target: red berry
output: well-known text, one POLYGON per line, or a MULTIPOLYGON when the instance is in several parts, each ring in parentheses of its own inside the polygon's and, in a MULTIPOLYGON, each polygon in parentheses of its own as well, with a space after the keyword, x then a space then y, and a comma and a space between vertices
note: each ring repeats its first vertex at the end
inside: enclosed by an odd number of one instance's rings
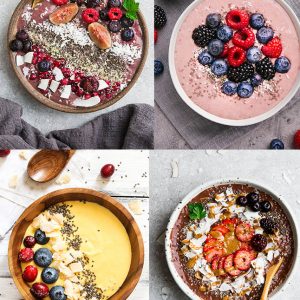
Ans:
POLYGON ((254 229, 247 223, 241 222, 235 229, 235 234, 238 240, 242 242, 247 242, 251 240, 254 234, 254 229))
POLYGON ((67 78, 65 78, 61 80, 60 83, 62 85, 68 85, 69 81, 69 79, 67 78))
POLYGON ((5 157, 9 155, 11 151, 9 150, 0 150, 0 157, 5 157))
POLYGON ((234 256, 235 255, 231 254, 227 256, 224 262, 224 268, 226 272, 232 276, 238 276, 242 271, 236 268, 235 269, 234 262, 234 256))
POLYGON ((101 175, 103 178, 107 178, 111 177, 114 173, 115 172, 115 168, 114 165, 110 164, 107 164, 103 166, 101 170, 101 175))
POLYGON ((251 255, 249 251, 247 250, 239 250, 235 253, 234 258, 234 264, 236 268, 242 271, 246 271, 250 268, 251 264, 251 255))
POLYGON ((295 149, 300 149, 300 130, 299 130, 295 133, 294 138, 294 145, 295 149))
POLYGON ((228 13, 226 16, 226 21, 227 25, 233 29, 237 30, 242 29, 248 26, 249 24, 249 15, 246 11, 242 10, 235 9, 228 12, 228 13))
POLYGON ((238 67, 243 64, 246 60, 246 52, 242 48, 234 46, 235 47, 231 47, 228 52, 228 62, 230 66, 234 67, 238 67))
POLYGON ((154 41, 156 45, 158 38, 158 32, 155 28, 154 33, 154 41))
POLYGON ((33 57, 32 64, 36 65, 38 62, 38 57, 33 57))
POLYGON ((87 8, 89 9, 84 10, 82 14, 82 18, 85 22, 89 24, 95 22, 97 22, 99 18, 99 12, 95 9, 91 8, 87 8))
POLYGON ((32 75, 31 73, 29 79, 32 80, 36 80, 37 78, 37 74, 36 73, 32 73, 32 75))
POLYGON ((25 237, 25 238, 23 243, 26 248, 33 248, 35 246, 36 242, 35 238, 32 236, 29 236, 25 237))
POLYGON ((243 28, 235 33, 232 39, 233 44, 244 49, 247 49, 253 46, 255 42, 255 36, 253 32, 250 28, 243 28))
POLYGON ((122 10, 118 7, 114 7, 110 8, 108 12, 108 16, 110 20, 120 20, 122 18, 123 14, 122 10))
POLYGON ((91 98, 92 96, 90 94, 86 93, 84 95, 85 100, 87 100, 91 98))
POLYGON ((64 77, 69 78, 71 75, 71 70, 68 68, 62 68, 61 70, 64 76, 64 77))
POLYGON ((76 90, 76 95, 80 97, 82 97, 84 95, 84 91, 82 89, 78 88, 77 92, 76 90))
POLYGON ((19 260, 19 261, 24 262, 28 262, 33 260, 34 255, 34 251, 30 248, 24 248, 22 249, 21 249, 18 256, 19 260))
POLYGON ((263 54, 268 57, 273 58, 277 58, 281 55, 282 51, 283 50, 281 41, 279 37, 275 37, 265 45, 261 48, 263 54))
POLYGON ((52 0, 52 1, 54 4, 59 6, 64 5, 68 3, 68 0, 52 0))
POLYGON ((47 285, 43 283, 35 283, 30 290, 31 294, 35 297, 39 299, 47 297, 49 294, 49 289, 47 285))
POLYGON ((22 275, 23 280, 27 282, 31 282, 35 281, 35 278, 36 280, 38 273, 38 269, 34 266, 30 265, 26 267, 22 275))
POLYGON ((226 58, 228 56, 229 46, 227 42, 225 45, 224 43, 224 47, 223 52, 218 56, 221 58, 226 58))

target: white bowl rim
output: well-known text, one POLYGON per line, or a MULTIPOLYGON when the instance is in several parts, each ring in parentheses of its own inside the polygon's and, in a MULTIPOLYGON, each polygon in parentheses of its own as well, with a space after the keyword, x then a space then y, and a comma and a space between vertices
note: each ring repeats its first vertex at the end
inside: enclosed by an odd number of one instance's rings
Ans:
POLYGON ((294 247, 294 253, 293 262, 289 273, 283 282, 270 296, 271 297, 275 296, 288 282, 289 279, 293 277, 299 263, 297 259, 299 246, 298 229, 295 221, 296 219, 294 214, 289 205, 283 199, 283 197, 279 197, 277 192, 272 188, 265 185, 266 184, 262 185, 253 180, 246 179, 240 178, 231 178, 223 180, 212 180, 198 186, 186 195, 183 199, 177 206, 173 212, 168 223, 167 228, 165 239, 165 248, 166 258, 168 266, 173 278, 182 291, 189 297, 193 300, 197 300, 202 299, 195 294, 179 275, 174 264, 172 260, 171 242, 171 238, 170 238, 172 230, 178 218, 180 213, 186 204, 187 204, 196 196, 202 191, 213 186, 218 186, 224 184, 243 184, 251 186, 267 193, 273 197, 280 205, 284 211, 288 218, 293 231, 294 247))
MULTIPOLYGON (((289 103, 298 91, 300 87, 300 72, 299 72, 295 83, 293 87, 289 92, 285 98, 280 101, 277 105, 270 110, 264 113, 254 117, 239 120, 223 118, 210 113, 205 110, 193 102, 188 96, 185 92, 180 83, 178 78, 176 69, 175 64, 175 49, 177 37, 180 28, 186 17, 192 9, 194 9, 202 0, 194 0, 184 11, 179 18, 176 23, 171 36, 169 47, 169 68, 172 81, 175 88, 177 92, 181 98, 190 108, 203 117, 216 123, 231 126, 246 126, 255 124, 263 121, 273 116, 289 103)), ((293 10, 290 6, 285 0, 274 0, 283 7, 291 19, 295 27, 298 34, 298 38, 300 43, 300 21, 293 10)))

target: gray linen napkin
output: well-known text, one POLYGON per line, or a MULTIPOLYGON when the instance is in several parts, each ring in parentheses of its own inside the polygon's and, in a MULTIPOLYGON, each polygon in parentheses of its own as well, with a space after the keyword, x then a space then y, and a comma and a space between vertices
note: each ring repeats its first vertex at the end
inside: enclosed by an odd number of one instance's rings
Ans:
POLYGON ((0 149, 32 149, 36 148, 57 149, 153 149, 153 134, 154 112, 154 108, 146 104, 132 105, 128 105, 112 112, 100 116, 78 128, 54 131, 45 136, 37 129, 22 120, 22 109, 20 105, 0 97, 0 149))

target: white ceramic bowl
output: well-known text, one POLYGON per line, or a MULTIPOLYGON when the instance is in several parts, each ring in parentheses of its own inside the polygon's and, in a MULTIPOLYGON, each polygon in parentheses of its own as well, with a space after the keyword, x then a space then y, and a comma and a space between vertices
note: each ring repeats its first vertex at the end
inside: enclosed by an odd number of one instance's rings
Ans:
MULTIPOLYGON (((300 72, 298 72, 297 80, 294 86, 290 91, 287 96, 283 99, 274 107, 270 110, 260 115, 251 118, 239 120, 228 119, 219 117, 208 112, 203 109, 192 101, 188 96, 182 87, 179 81, 176 70, 175 63, 175 49, 177 37, 179 31, 184 21, 188 15, 202 0, 196 0, 190 4, 182 14, 178 20, 173 30, 170 42, 169 51, 169 67, 172 80, 174 85, 177 92, 185 103, 196 112, 202 116, 214 122, 226 125, 235 126, 245 126, 250 125, 261 122, 271 117, 283 108, 293 98, 300 87, 300 72)), ((296 15, 288 4, 283 0, 273 0, 280 4, 285 10, 290 17, 297 31, 299 39, 300 41, 300 22, 296 15)))
MULTIPOLYGON (((227 179, 229 180, 212 181, 202 185, 196 188, 187 195, 183 199, 176 208, 171 216, 170 220, 167 227, 165 242, 166 259, 167 259, 168 266, 173 277, 177 284, 181 289, 189 298, 193 300, 197 300, 202 299, 195 294, 183 280, 179 275, 172 260, 171 241, 171 232, 174 227, 183 208, 196 196, 203 191, 213 186, 225 184, 247 184, 257 189, 265 192, 271 196, 278 202, 284 211, 288 218, 293 231, 294 245, 294 254, 293 263, 290 272, 280 287, 281 290, 294 273, 297 268, 296 264, 296 260, 298 253, 299 246, 298 235, 298 230, 295 223, 295 218, 291 210, 284 200, 280 199, 271 189, 264 187, 259 184, 252 181, 236 179, 227 179)), ((278 288, 272 293, 272 297, 277 294, 279 289, 278 288)))

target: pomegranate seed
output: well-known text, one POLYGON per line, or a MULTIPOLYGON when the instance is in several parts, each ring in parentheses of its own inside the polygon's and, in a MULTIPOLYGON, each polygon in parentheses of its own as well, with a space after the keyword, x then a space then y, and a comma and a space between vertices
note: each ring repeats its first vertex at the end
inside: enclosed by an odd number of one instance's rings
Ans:
POLYGON ((74 82, 79 83, 81 82, 81 78, 79 77, 75 77, 74 82))
POLYGON ((61 85, 68 85, 69 81, 69 79, 67 78, 65 78, 60 81, 61 85))
POLYGON ((109 100, 110 99, 112 98, 112 94, 106 94, 106 96, 109 100))
POLYGON ((40 93, 42 93, 44 95, 48 94, 48 90, 45 90, 39 89, 40 93))
POLYGON ((93 92, 92 96, 93 95, 94 96, 98 96, 98 92, 93 92))
POLYGON ((37 78, 37 74, 33 73, 32 73, 29 78, 31 80, 36 80, 37 78))
POLYGON ((71 88, 72 92, 76 93, 78 89, 78 86, 74 85, 73 84, 71 88))
POLYGON ((33 57, 32 64, 36 65, 38 62, 38 57, 36 56, 37 57, 33 57))
POLYGON ((64 76, 65 77, 69 78, 71 76, 71 72, 69 68, 62 68, 61 70, 64 76))
POLYGON ((111 177, 114 173, 115 172, 115 168, 114 165, 110 164, 107 164, 103 166, 101 170, 101 175, 103 178, 107 178, 111 177))
POLYGON ((91 95, 89 94, 85 94, 84 97, 86 100, 87 100, 91 98, 91 95))
POLYGON ((62 67, 66 64, 66 60, 63 58, 58 59, 59 62, 61 67, 62 67))

